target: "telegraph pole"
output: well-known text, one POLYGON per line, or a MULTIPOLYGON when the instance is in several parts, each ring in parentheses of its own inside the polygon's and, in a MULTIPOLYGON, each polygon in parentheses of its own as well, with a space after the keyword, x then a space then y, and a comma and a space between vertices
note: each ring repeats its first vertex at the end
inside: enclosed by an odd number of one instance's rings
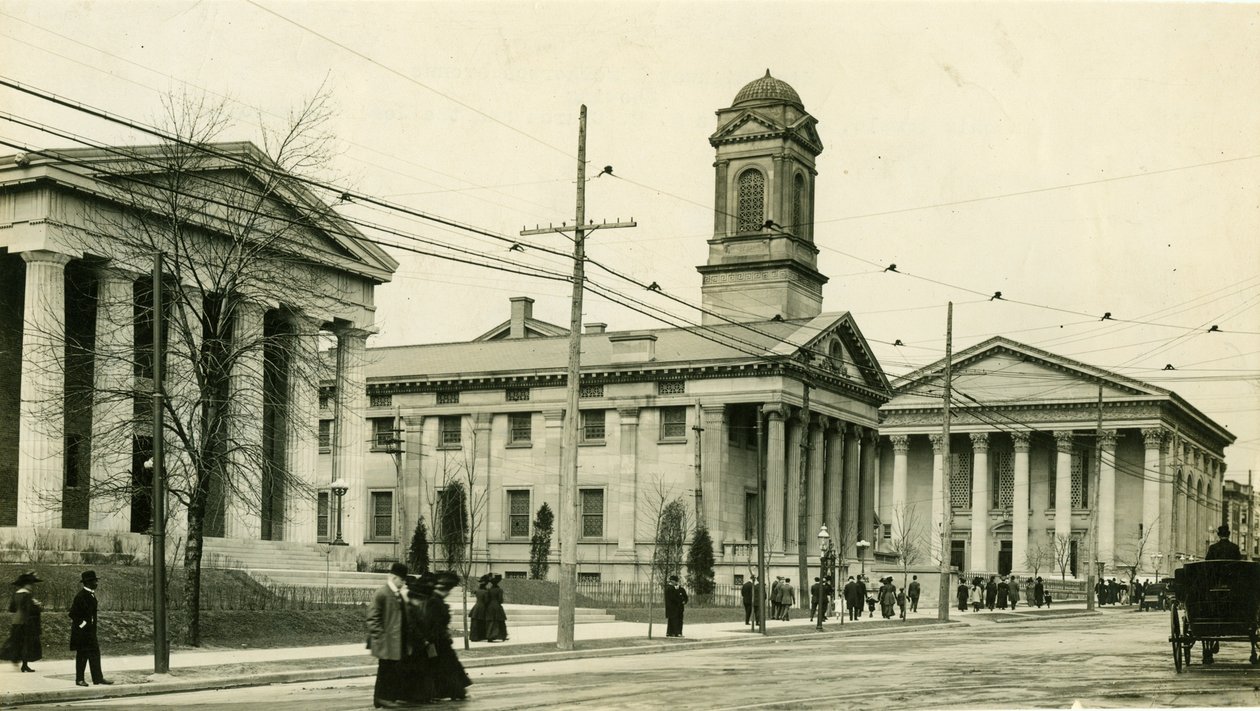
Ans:
POLYGON ((162 292, 163 255, 158 251, 154 256, 152 283, 153 298, 152 389, 152 547, 154 673, 161 674, 169 673, 169 651, 167 631, 165 550, 166 498, 164 472, 163 429, 163 308, 162 292))
POLYGON ((577 483, 578 461, 577 457, 578 429, 580 425, 578 406, 579 399, 582 308, 584 285, 585 236, 596 229, 635 227, 633 220, 626 222, 587 224, 585 214, 586 154, 586 105, 580 107, 577 164, 576 213, 575 224, 571 229, 563 225, 520 231, 521 236, 573 232, 574 254, 566 395, 561 471, 559 481, 559 525, 560 567, 557 648, 571 651, 574 647, 575 609, 576 605, 578 518, 577 483))
POLYGON ((944 373, 943 420, 942 436, 943 440, 942 465, 942 514, 940 534, 940 548, 938 606, 938 620, 949 621, 950 583, 950 561, 952 530, 952 508, 950 499, 951 455, 950 443, 952 380, 952 302, 948 302, 947 313, 946 347, 944 373))
POLYGON ((809 431, 811 415, 810 410, 810 385, 808 381, 803 381, 803 403, 800 426, 801 433, 800 452, 800 460, 798 474, 798 532, 797 536, 798 556, 799 591, 798 599, 803 610, 808 606, 808 596, 810 592, 808 581, 808 543, 813 537, 808 530, 808 499, 807 495, 811 445, 809 431))
POLYGON ((766 537, 765 533, 767 490, 766 461, 766 449, 764 420, 765 414, 759 410, 757 414, 757 430, 758 462, 757 467, 758 483, 757 487, 758 495, 757 562, 758 572, 753 591, 761 635, 768 635, 765 613, 765 598, 767 567, 765 553, 766 537))
POLYGON ((1102 402, 1103 394, 1103 386, 1100 380, 1098 388, 1098 402, 1095 438, 1095 458, 1093 476, 1094 483, 1089 494, 1091 499, 1089 534, 1090 538, 1089 557, 1086 581, 1087 610, 1095 610, 1096 598, 1094 590, 1097 583, 1095 579, 1097 564, 1099 558, 1098 535, 1098 512, 1099 490, 1101 483, 1101 461, 1103 432, 1102 428, 1103 416, 1102 402))

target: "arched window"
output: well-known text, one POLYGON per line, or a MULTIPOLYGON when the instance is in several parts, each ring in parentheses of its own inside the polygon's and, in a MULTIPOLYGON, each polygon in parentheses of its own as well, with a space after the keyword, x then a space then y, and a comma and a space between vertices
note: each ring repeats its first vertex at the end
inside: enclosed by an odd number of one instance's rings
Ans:
POLYGON ((792 232, 798 236, 805 236, 806 211, 805 196, 805 179, 801 174, 797 173, 794 179, 793 192, 793 213, 792 232))
POLYGON ((737 232, 749 232, 761 230, 765 222, 764 198, 765 180, 764 175, 756 169, 750 169, 743 172, 738 178, 737 219, 737 232))

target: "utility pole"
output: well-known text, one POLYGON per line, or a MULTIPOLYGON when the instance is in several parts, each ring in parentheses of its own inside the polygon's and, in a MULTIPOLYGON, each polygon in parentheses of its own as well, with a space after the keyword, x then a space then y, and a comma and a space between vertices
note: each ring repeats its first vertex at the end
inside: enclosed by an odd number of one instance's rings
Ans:
POLYGON ((520 231, 521 236, 573 232, 574 254, 565 413, 561 470, 559 480, 559 526, 560 566, 557 647, 561 650, 573 650, 574 644, 577 570, 578 510, 577 491, 579 410, 580 366, 585 239, 587 234, 597 229, 635 227, 634 221, 596 224, 586 224, 585 209, 586 159, 586 105, 580 107, 577 164, 576 213, 575 224, 572 228, 551 226, 520 231))
POLYGON ((809 587, 808 582, 808 543, 813 537, 808 530, 808 500, 807 495, 810 452, 811 447, 809 431, 811 415, 810 410, 810 385, 808 381, 803 381, 803 403, 800 421, 801 440, 800 445, 800 461, 798 471, 798 531, 797 536, 798 556, 799 592, 798 599, 803 610, 808 606, 809 587))
POLYGON ((765 414, 759 410, 757 414, 757 442, 758 460, 757 469, 758 483, 757 487, 758 497, 757 557, 758 577, 753 590, 760 630, 764 637, 768 634, 766 625, 765 608, 767 566, 765 557, 766 535, 765 531, 767 498, 766 453, 764 420, 765 414))
POLYGON ((702 407, 697 399, 695 410, 696 421, 692 429, 695 433, 694 442, 694 500, 696 520, 699 528, 707 527, 704 511, 703 479, 702 470, 702 438, 705 430, 702 424, 702 407))
POLYGON ((169 651, 167 632, 165 550, 166 498, 164 474, 163 425, 163 302, 163 254, 159 251, 154 256, 152 283, 153 299, 152 384, 152 548, 154 673, 165 674, 169 672, 169 651))
POLYGON ((943 420, 942 436, 943 440, 942 465, 942 513, 939 550, 940 549, 938 603, 938 620, 949 621, 950 583, 950 562, 952 531, 952 508, 950 498, 951 456, 950 444, 952 379, 952 302, 948 302, 947 313, 946 345, 944 373, 943 420))
MULTIPOLYGON (((1243 552, 1245 560, 1253 559, 1248 557, 1247 548, 1253 548, 1254 548, 1254 536, 1256 535, 1255 508, 1254 502, 1255 498, 1252 477, 1252 470, 1248 469, 1247 526, 1245 537, 1246 547, 1243 552)), ((1221 521, 1222 524, 1227 522, 1221 521)))
POLYGON ((1098 398, 1097 417, 1095 435, 1095 460, 1092 474, 1093 482, 1090 493, 1090 514, 1089 535, 1090 539, 1088 567, 1086 579, 1087 610, 1095 610, 1096 598, 1094 591, 1097 582, 1095 576, 1099 556, 1098 541, 1098 512, 1099 490, 1101 482, 1101 461, 1103 432, 1102 428, 1103 416, 1102 402, 1103 394, 1103 386, 1100 380, 1098 388, 1098 398))

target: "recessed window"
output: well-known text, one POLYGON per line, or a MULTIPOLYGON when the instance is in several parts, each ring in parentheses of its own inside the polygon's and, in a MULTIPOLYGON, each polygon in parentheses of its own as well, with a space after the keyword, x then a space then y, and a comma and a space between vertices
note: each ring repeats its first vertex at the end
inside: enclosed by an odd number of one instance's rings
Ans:
POLYGON ((530 388, 524 387, 519 388, 507 388, 505 391, 505 400, 508 402, 522 402, 530 400, 530 388))
POLYGON ((581 533, 583 538, 602 538, 604 534, 604 489, 580 489, 581 523, 581 533))
POLYGON ((532 440, 532 413, 509 413, 509 444, 529 444, 532 440))
POLYGON ((372 515, 371 524, 372 528, 371 535, 372 539, 393 539, 394 508, 392 491, 372 491, 371 496, 371 507, 372 515))
POLYGON ((578 573, 578 582, 585 584, 599 584, 601 581, 601 573, 578 573))
POLYGON ((763 174, 755 169, 749 169, 740 174, 738 179, 737 208, 737 232, 752 232, 762 230, 765 224, 764 198, 765 188, 765 179, 763 174))
POLYGON ((749 541, 754 541, 758 540, 759 507, 759 500, 756 492, 745 492, 744 519, 744 540, 749 541))
POLYGON ((657 395, 666 395, 685 394, 685 389, 686 381, 680 380, 675 380, 671 381, 657 381, 657 395))
POLYGON ((674 406, 660 408, 660 440, 686 441, 686 406, 674 406))
POLYGON ((388 407, 392 406, 392 394, 372 394, 369 398, 369 407, 388 407))
POLYGON ((513 538, 528 538, 530 534, 530 490, 525 490, 507 490, 509 515, 508 528, 508 537, 513 538))
POLYGON ((582 398, 598 398, 604 396, 604 386, 601 384, 593 384, 591 385, 581 385, 579 388, 579 396, 582 398))
POLYGON ((793 202, 792 206, 793 212, 792 232, 798 236, 804 236, 806 219, 807 219, 805 194, 805 178, 799 173, 795 175, 793 183, 793 202))
POLYGON ((440 391, 436 393, 436 404, 458 404, 460 401, 460 395, 459 391, 440 391))
POLYGON ((441 446, 454 447, 460 446, 462 441, 462 416, 454 415, 456 416, 441 416, 439 420, 440 436, 440 442, 441 446))
POLYGON ((319 398, 319 410, 327 410, 331 409, 332 401, 331 396, 327 395, 321 395, 319 398))
POLYGON ((370 420, 372 428, 372 446, 373 450, 394 449, 396 442, 396 435, 393 418, 373 418, 370 420))
POLYGON ((581 418, 582 442, 589 443, 602 443, 605 439, 605 411, 601 410, 581 411, 581 418))
POLYGON ((332 420, 320 420, 318 432, 318 442, 321 450, 328 450, 331 448, 332 426, 332 420))
POLYGON ((505 571, 504 575, 504 579, 509 580, 524 580, 528 577, 526 571, 505 571))
POLYGON ((329 539, 330 535, 329 531, 330 517, 330 495, 328 491, 319 491, 317 497, 317 538, 323 540, 329 539))

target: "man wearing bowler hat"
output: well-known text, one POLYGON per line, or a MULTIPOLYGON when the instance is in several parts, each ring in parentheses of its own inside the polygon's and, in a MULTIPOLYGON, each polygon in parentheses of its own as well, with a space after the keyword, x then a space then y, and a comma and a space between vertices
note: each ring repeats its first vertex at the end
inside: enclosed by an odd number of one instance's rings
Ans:
POLYGON ((81 574, 81 588, 73 600, 68 613, 71 619, 70 648, 76 651, 76 686, 89 686, 84 678, 85 667, 90 666, 93 684, 108 685, 114 683, 104 678, 101 667, 101 660, 98 636, 98 627, 96 590, 98 586, 98 579, 94 571, 86 571, 81 574))
POLYGON ((1228 525, 1222 525, 1217 529, 1217 533, 1219 540, 1208 548, 1205 558, 1209 560, 1242 560, 1243 556, 1238 546, 1229 540, 1230 532, 1228 525))

